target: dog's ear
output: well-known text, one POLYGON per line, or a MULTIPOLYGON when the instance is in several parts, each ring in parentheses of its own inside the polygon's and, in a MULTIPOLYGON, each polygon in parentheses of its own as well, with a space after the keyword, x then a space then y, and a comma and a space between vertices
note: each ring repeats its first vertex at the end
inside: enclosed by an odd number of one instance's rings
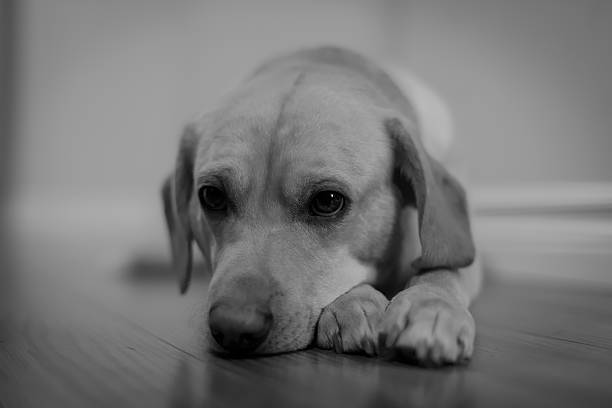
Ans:
MULTIPOLYGON (((192 252, 194 233, 191 226, 189 210, 193 192, 193 170, 195 151, 198 139, 195 129, 191 126, 187 126, 182 134, 174 171, 165 181, 162 186, 162 198, 164 211, 170 239, 174 268, 179 274, 179 285, 181 293, 184 294, 188 288, 190 282, 192 267, 192 252)), ((203 255, 207 259, 207 254, 203 255)))
POLYGON ((414 266, 420 271, 435 269, 455 269, 469 265, 474 261, 475 251, 469 221, 468 209, 464 190, 455 178, 446 171, 443 166, 429 156, 420 143, 420 140, 415 140, 402 122, 396 118, 385 120, 385 127, 391 139, 395 157, 395 180, 404 198, 417 206, 419 224, 419 232, 422 250, 420 258, 415 261, 414 266))

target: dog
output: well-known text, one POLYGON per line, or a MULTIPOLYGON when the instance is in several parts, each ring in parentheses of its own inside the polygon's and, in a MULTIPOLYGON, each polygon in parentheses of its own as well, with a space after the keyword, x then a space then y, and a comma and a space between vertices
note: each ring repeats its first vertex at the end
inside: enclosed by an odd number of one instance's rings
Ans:
POLYGON ((335 46, 299 50, 267 60, 213 110, 188 123, 181 137, 174 171, 163 184, 162 194, 175 268, 180 274, 181 293, 188 289, 192 266, 192 246, 195 241, 211 274, 205 316, 208 322, 204 333, 213 352, 248 355, 278 353, 302 349, 312 345, 338 352, 385 356, 426 365, 456 364, 469 360, 473 351, 476 323, 467 307, 479 291, 481 276, 470 226, 468 205, 464 188, 430 152, 446 136, 434 135, 443 117, 431 111, 433 94, 416 82, 401 88, 382 68, 362 55, 335 46))

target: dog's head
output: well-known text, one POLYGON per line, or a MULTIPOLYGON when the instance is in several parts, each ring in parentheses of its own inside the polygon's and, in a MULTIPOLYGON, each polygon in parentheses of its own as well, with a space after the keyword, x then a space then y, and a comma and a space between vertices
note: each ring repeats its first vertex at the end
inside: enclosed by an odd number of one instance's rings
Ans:
POLYGON ((417 262, 419 268, 456 268, 470 263, 474 252, 470 236, 463 190, 435 161, 429 159, 418 139, 411 137, 416 128, 408 119, 377 104, 373 89, 357 90, 339 76, 335 89, 319 85, 320 79, 315 74, 281 77, 274 75, 230 97, 222 107, 189 125, 182 136, 175 171, 164 185, 163 195, 176 269, 181 272, 181 291, 187 290, 191 271, 191 241, 196 241, 212 274, 208 295, 208 331, 216 341, 210 341, 213 348, 236 352, 274 353, 304 348, 311 342, 318 317, 323 307, 356 285, 373 278, 390 253, 391 242, 397 238, 397 216, 403 205, 414 205, 418 209, 422 253, 417 262))

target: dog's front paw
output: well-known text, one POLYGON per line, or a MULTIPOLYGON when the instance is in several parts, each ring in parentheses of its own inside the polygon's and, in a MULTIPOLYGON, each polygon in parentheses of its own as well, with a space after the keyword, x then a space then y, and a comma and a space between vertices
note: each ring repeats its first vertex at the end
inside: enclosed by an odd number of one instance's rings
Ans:
POLYGON ((360 285, 341 296, 324 308, 318 322, 316 340, 316 346, 325 349, 333 349, 337 352, 354 353, 362 352, 371 355, 377 354, 378 349, 377 342, 378 336, 377 327, 388 303, 387 297, 369 285, 360 285))
POLYGON ((457 302, 446 298, 442 295, 426 291, 421 292, 419 287, 415 286, 399 293, 390 303, 381 322, 379 330, 379 345, 383 355, 406 360, 424 365, 432 365, 453 364, 463 362, 469 359, 472 355, 475 332, 475 324, 472 316, 468 309, 457 302))

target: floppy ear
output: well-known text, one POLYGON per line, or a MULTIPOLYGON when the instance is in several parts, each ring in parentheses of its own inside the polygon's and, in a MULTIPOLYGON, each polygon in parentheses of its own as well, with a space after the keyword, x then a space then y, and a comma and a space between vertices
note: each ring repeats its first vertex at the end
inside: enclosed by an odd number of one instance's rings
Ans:
POLYGON ((469 265, 474 261, 475 250, 471 233, 467 204, 464 190, 458 182, 436 161, 429 156, 419 142, 413 138, 399 119, 394 118, 385 121, 385 127, 392 141, 395 155, 395 169, 400 191, 404 197, 415 202, 418 211, 419 229, 422 251, 421 255, 413 265, 420 271, 435 269, 455 269, 469 265))
MULTIPOLYGON (((189 286, 192 268, 192 250, 194 234, 190 224, 189 210, 193 187, 193 166, 195 150, 197 143, 197 135, 193 127, 187 126, 181 138, 174 173, 167 177, 162 186, 162 197, 165 216, 170 238, 174 269, 179 273, 179 283, 181 295, 185 293, 189 286)), ((206 259, 208 254, 204 254, 206 259)))

